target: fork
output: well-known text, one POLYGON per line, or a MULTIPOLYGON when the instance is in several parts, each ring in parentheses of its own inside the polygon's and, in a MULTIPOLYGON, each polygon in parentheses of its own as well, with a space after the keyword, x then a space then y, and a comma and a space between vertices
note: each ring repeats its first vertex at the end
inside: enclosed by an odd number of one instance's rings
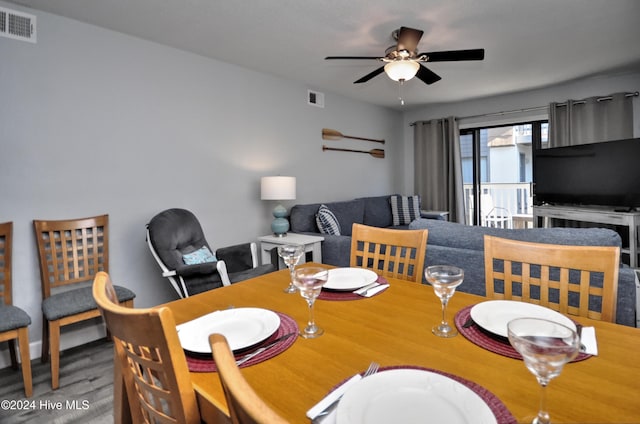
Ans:
MULTIPOLYGON (((333 403, 328 406, 321 412, 312 420, 312 424, 317 424, 321 423, 321 418, 331 413, 337 406, 341 398, 341 395, 340 397, 333 402, 333 403)), ((363 374, 362 378, 375 374, 379 369, 379 364, 372 361, 367 369, 363 374)))
POLYGON ((378 371, 379 367, 379 364, 375 362, 371 362, 369 366, 363 375, 363 378, 374 374, 378 371))

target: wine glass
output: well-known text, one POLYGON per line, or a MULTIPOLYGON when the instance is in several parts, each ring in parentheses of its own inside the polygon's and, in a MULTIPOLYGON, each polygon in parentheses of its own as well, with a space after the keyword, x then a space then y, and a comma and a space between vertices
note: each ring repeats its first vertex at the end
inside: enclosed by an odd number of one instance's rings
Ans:
POLYGON ((309 318, 308 323, 300 335, 305 338, 313 338, 318 337, 324 333, 324 330, 318 327, 315 323, 313 309, 314 302, 320 293, 322 287, 326 282, 328 278, 328 270, 320 267, 305 267, 294 270, 294 283, 299 290, 301 295, 307 302, 309 309, 309 318))
POLYGON ((277 247, 278 254, 283 260, 289 270, 291 275, 291 279, 289 284, 284 290, 284 292, 289 293, 294 293, 298 290, 294 284, 294 273, 295 267, 302 256, 304 252, 304 246, 300 245, 292 244, 287 244, 283 245, 277 247))
POLYGON ((550 380, 558 376, 563 368, 564 364, 574 359, 579 354, 580 339, 576 332, 561 324, 547 320, 535 318, 517 318, 507 323, 508 336, 510 343, 522 356, 526 366, 536 378, 541 387, 540 407, 537 416, 531 423, 536 424, 550 424, 550 416, 546 409, 546 387, 550 380))
POLYGON ((464 271, 460 268, 454 266, 444 265, 434 265, 426 268, 424 273, 427 280, 433 287, 435 294, 441 299, 442 309, 442 319, 440 324, 433 327, 432 332, 437 336, 447 338, 453 337, 458 334, 457 330, 449 325, 446 318, 446 309, 448 301, 454 294, 456 287, 460 285, 463 281, 464 275, 464 271))

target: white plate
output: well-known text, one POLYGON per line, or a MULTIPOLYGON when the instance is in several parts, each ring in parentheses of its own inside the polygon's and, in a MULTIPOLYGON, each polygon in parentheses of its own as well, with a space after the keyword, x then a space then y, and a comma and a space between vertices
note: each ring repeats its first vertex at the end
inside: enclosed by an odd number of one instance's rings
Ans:
POLYGON ((236 308, 232 309, 216 311, 183 324, 177 326, 179 339, 183 349, 196 353, 210 354, 211 350, 208 338, 211 333, 221 333, 226 337, 232 350, 241 350, 254 345, 266 339, 274 333, 280 327, 280 317, 273 311, 257 308, 236 308))
POLYGON ((572 320, 558 312, 542 306, 525 302, 506 300, 494 300, 480 303, 471 308, 470 314, 474 322, 484 329, 493 333, 508 338, 507 323, 515 318, 528 317, 545 319, 562 324, 576 331, 575 323, 572 320))
POLYGON ((424 370, 406 369, 398 369, 380 372, 365 378, 353 385, 344 395, 338 405, 336 424, 378 424, 399 423, 408 424, 425 422, 455 424, 494 424, 498 422, 489 407, 477 394, 467 387, 448 377, 424 370))
POLYGON ((335 268, 328 271, 328 279, 323 288, 334 290, 354 290, 363 287, 376 281, 378 277, 376 273, 370 270, 362 268, 335 268))

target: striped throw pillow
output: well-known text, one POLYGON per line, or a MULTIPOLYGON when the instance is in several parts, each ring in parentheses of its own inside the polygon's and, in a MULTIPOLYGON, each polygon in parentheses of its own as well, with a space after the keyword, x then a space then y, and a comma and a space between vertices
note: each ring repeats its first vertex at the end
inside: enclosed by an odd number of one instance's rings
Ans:
POLYGON ((420 217, 420 195, 408 196, 402 196, 394 195, 390 197, 390 201, 394 226, 404 225, 408 225, 415 219, 420 217))
POLYGON ((330 209, 326 205, 322 204, 319 208, 316 217, 316 222, 319 229, 320 233, 324 234, 333 235, 341 235, 341 229, 338 221, 336 217, 330 209))

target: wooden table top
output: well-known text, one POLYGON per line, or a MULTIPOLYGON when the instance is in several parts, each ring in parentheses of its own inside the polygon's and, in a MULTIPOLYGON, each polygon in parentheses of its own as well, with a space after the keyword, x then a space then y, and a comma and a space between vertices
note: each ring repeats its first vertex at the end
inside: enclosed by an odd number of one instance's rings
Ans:
MULTIPOLYGON (((317 300, 315 306, 316 322, 326 333, 317 339, 298 338, 291 347, 279 355, 256 365, 241 369, 243 374, 259 395, 279 413, 293 423, 308 423, 305 413, 339 382, 365 369, 372 360, 378 362, 382 367, 404 365, 427 367, 454 374, 479 384, 500 398, 520 423, 529 420, 537 413, 540 389, 534 377, 521 361, 496 354, 477 346, 461 335, 446 340, 431 334, 431 327, 440 321, 441 314, 440 303, 430 286, 390 279, 391 286, 384 292, 371 298, 348 301, 317 300)), ((582 325, 595 327, 600 356, 566 365, 560 376, 549 383, 547 406, 554 423, 640 423, 640 329, 575 317, 582 325)), ((282 291, 289 281, 288 270, 284 270, 166 304, 171 309, 178 324, 218 309, 233 307, 260 307, 287 314, 296 320, 300 329, 306 325, 308 312, 305 301, 297 294, 287 294, 282 291)), ((224 422, 225 418, 216 408, 228 413, 217 373, 190 373, 204 417, 207 422, 224 422)), ((456 312, 466 306, 481 302, 484 298, 456 291, 448 306, 448 317, 451 324, 456 312)))

